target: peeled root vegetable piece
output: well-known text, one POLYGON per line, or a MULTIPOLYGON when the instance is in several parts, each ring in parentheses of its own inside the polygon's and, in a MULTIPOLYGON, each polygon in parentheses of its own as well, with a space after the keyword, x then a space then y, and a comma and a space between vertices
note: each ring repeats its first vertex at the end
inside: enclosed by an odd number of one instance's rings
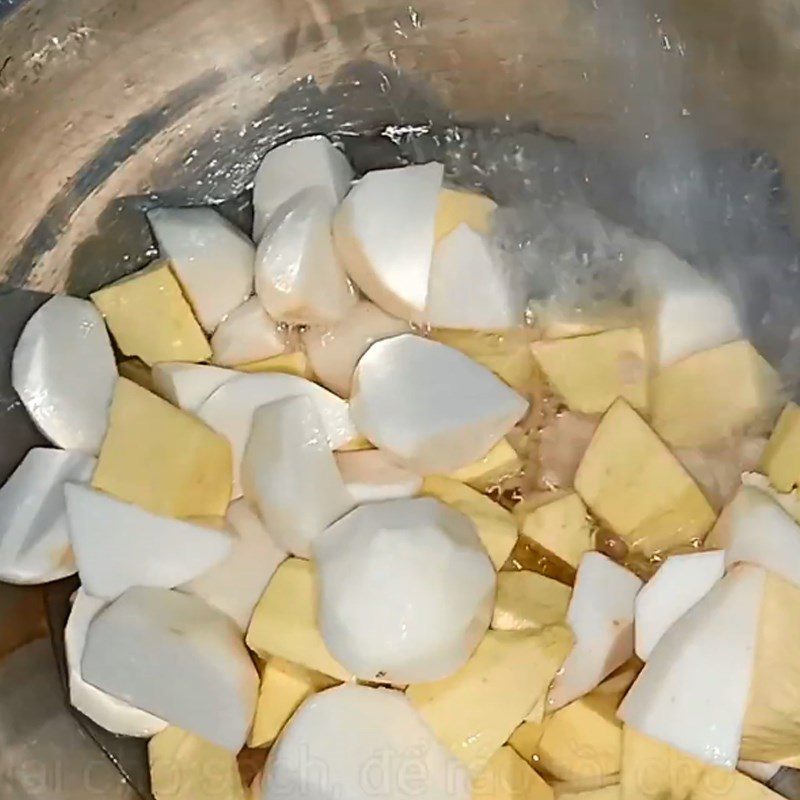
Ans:
POLYGON ((89 301, 59 295, 50 299, 35 312, 26 325, 14 350, 12 365, 12 384, 34 423, 47 438, 59 447, 95 454, 99 451, 107 427, 109 407, 117 375, 112 348, 103 320, 89 301))
POLYGON ((781 384, 779 375, 760 355, 748 341, 741 340, 692 355, 665 368, 653 378, 651 388, 653 429, 672 446, 701 447, 741 433, 756 424, 768 425, 780 404, 781 384))
POLYGON ((446 473, 462 467, 485 455, 527 412, 528 402, 485 369, 454 349, 414 335, 406 334, 374 343, 360 361, 355 372, 350 410, 355 425, 363 435, 394 458, 423 474, 446 473))
POLYGON ((521 522, 521 530, 524 535, 567 564, 577 569, 581 559, 586 552, 593 549, 594 532, 585 505, 577 494, 570 492, 561 497, 541 505, 526 513, 521 522))
POLYGON ((226 532, 167 517, 158 516, 148 511, 87 487, 68 483, 65 493, 71 540, 82 584, 88 593, 99 598, 113 600, 131 587, 140 586, 172 588, 205 572, 230 554, 234 539, 226 532))
POLYGON ((408 323, 388 314, 369 301, 361 301, 338 323, 326 327, 312 326, 302 333, 302 341, 312 367, 321 384, 342 397, 350 397, 353 373, 360 358, 374 342, 410 331, 408 323))
POLYGON ((195 597, 166 589, 137 587, 131 589, 97 615, 89 626, 82 664, 83 679, 96 687, 232 752, 237 752, 244 744, 251 724, 258 692, 258 675, 242 642, 240 631, 230 619, 195 597))
POLYGON ((155 208, 146 213, 157 242, 161 257, 169 261, 203 329, 210 335, 222 320, 249 297, 253 288, 255 248, 250 239, 212 208, 155 208))
POLYGON ((272 745, 288 721, 303 702, 313 694, 336 685, 337 681, 323 674, 275 657, 270 657, 265 664, 261 678, 261 683, 254 721, 248 742, 249 747, 263 747, 272 745))
POLYGON ((468 465, 450 473, 449 477, 464 483, 477 490, 482 492, 500 483, 505 479, 519 473, 522 468, 522 461, 517 453, 507 440, 501 439, 485 456, 468 465))
POLYGON ((278 400, 256 409, 242 464, 242 483, 245 497, 256 507, 275 541, 288 552, 306 558, 310 557, 314 541, 330 525, 349 511, 354 506, 354 500, 347 490, 327 441, 320 416, 312 399, 306 395, 278 400))
POLYGON ((464 224, 458 227, 436 245, 430 270, 427 302, 422 317, 428 325, 443 328, 477 330, 499 330, 517 327, 523 324, 525 315, 525 294, 512 274, 510 265, 504 263, 502 254, 486 237, 464 224))
POLYGON ((255 284, 258 298, 270 316, 279 321, 301 324, 317 324, 334 323, 346 317, 357 301, 356 294, 337 256, 333 242, 332 223, 335 205, 322 187, 311 187, 300 192, 275 211, 265 229, 256 254, 256 273, 255 284))
POLYGON ((635 603, 635 650, 638 657, 646 662, 658 642, 670 627, 693 606, 702 599, 723 576, 725 567, 725 553, 719 550, 670 556, 638 594, 635 603))
POLYGON ((334 234, 337 251, 349 275, 365 295, 385 311, 405 319, 412 319, 425 310, 434 244, 436 216, 443 173, 443 164, 432 163, 369 172, 355 184, 339 208, 334 221, 334 234))
POLYGON ((767 574, 758 568, 742 565, 735 568, 683 616, 664 634, 620 707, 619 716, 627 724, 643 734, 660 740, 706 763, 732 769, 738 760, 745 715, 754 675, 754 653, 758 637, 759 617, 767 574))
POLYGON ((288 374, 314 381, 315 376, 307 357, 305 353, 296 351, 253 362, 237 365, 237 371, 247 373, 269 373, 274 372, 288 374))
POLYGON ((794 403, 788 403, 783 410, 769 440, 761 461, 760 470, 767 475, 771 483, 778 491, 785 492, 789 491, 800 482, 800 408, 794 403))
POLYGON ((261 800, 278 800, 288 797, 322 800, 355 799, 375 794, 400 800, 440 800, 445 797, 455 800, 470 800, 470 778, 456 759, 441 745, 401 693, 392 690, 347 685, 327 690, 308 699, 289 722, 271 752, 264 773, 261 800), (413 753, 414 779, 403 778, 407 771, 400 768, 402 763, 386 769, 380 755, 392 759, 413 753), (326 769, 300 769, 299 765, 310 755, 326 769))
POLYGON ((223 366, 234 366, 273 357, 282 353, 288 348, 285 335, 268 315, 258 297, 252 297, 235 309, 220 323, 211 339, 212 359, 215 364, 223 366))
POLYGON ((211 350, 204 333, 167 262, 160 261, 93 293, 91 299, 102 314, 119 348, 125 355, 138 357, 148 365, 166 361, 200 362, 210 358, 211 350))
POLYGON ((461 225, 465 225, 477 233, 486 235, 490 233, 492 217, 497 209, 497 204, 490 198, 482 194, 471 191, 444 187, 440 190, 436 214, 435 229, 435 239, 437 243, 446 238, 461 225))
POLYGON ((336 454, 335 459, 345 485, 355 504, 413 497, 422 489, 423 479, 415 473, 389 461, 384 454, 377 450, 364 450, 336 454))
POLYGON ((246 796, 235 755, 228 750, 212 744, 193 734, 172 725, 156 735, 148 744, 148 756, 153 796, 158 800, 245 800, 246 796))
POLYGON ((553 789, 509 746, 504 746, 494 754, 482 772, 473 781, 472 800, 553 800, 554 796, 553 789))
POLYGON ((409 686, 406 694, 440 741, 459 757, 473 776, 480 774, 496 751, 502 747, 515 729, 543 697, 571 646, 572 638, 566 627, 556 625, 534 632, 489 631, 467 664, 453 676, 442 681, 409 686))
POLYGON ((635 575, 600 553, 592 552, 584 555, 579 566, 567 618, 575 636, 575 645, 556 678, 548 698, 548 709, 558 709, 591 691, 633 655, 634 641, 633 623, 635 598, 643 584, 635 575))
POLYGON ((631 548, 647 556, 701 539, 715 522, 715 512, 692 479, 650 427, 624 400, 619 399, 606 412, 581 461, 575 479, 575 488, 590 510, 613 532, 622 537, 631 548))
POLYGON ((31 449, 21 463, 0 489, 0 580, 18 584, 46 583, 74 574, 77 568, 71 551, 64 498, 64 486, 66 482, 88 482, 96 463, 94 458, 83 452, 41 448, 31 449))
POLYGON ((356 438, 357 433, 350 418, 348 405, 345 401, 313 382, 296 376, 277 372, 246 374, 227 382, 212 393, 196 412, 201 420, 228 440, 233 456, 233 498, 241 496, 241 465, 253 422, 254 412, 261 406, 283 399, 301 396, 309 397, 314 403, 320 416, 326 438, 331 449, 338 449, 356 438))
POLYGON ((229 555, 208 570, 178 587, 182 591, 201 597, 210 605, 228 615, 243 631, 247 630, 254 609, 278 566, 286 557, 285 551, 277 545, 256 513, 243 498, 230 504, 225 520, 228 528, 234 537, 229 555))
POLYGON ((157 514, 179 517, 224 515, 231 495, 232 468, 230 447, 225 439, 194 416, 175 408, 167 402, 125 379, 119 378, 111 407, 108 433, 103 443, 92 483, 93 487, 157 514))
POLYGON ((236 371, 206 364, 193 364, 182 362, 165 362, 153 366, 152 377, 155 391, 162 397, 183 410, 194 411, 220 386, 238 375, 236 371))
POLYGON ((661 368, 699 352, 742 338, 742 325, 735 305, 725 291, 674 254, 669 248, 658 242, 650 240, 636 240, 632 254, 634 271, 640 283, 649 320, 646 332, 648 340, 648 351, 653 353, 655 364, 661 368))
POLYGON ((106 693, 84 681, 81 667, 88 628, 95 616, 108 605, 107 601, 88 595, 83 588, 79 588, 75 596, 65 630, 64 637, 70 699, 72 706, 109 732, 119 735, 138 737, 150 737, 167 727, 167 723, 159 718, 106 693))
POLYGON ((742 486, 733 500, 723 511, 715 527, 706 539, 706 546, 723 548, 726 567, 743 562, 763 567, 800 587, 800 525, 766 492, 752 486, 742 486))
POLYGON ((643 335, 639 328, 625 328, 588 335, 548 341, 534 342, 531 346, 534 357, 553 388, 562 398, 571 410, 588 414, 605 412, 617 398, 622 397, 638 410, 646 412, 648 405, 648 366, 643 335))
POLYGON ((247 634, 247 646, 262 658, 277 657, 342 681, 352 680, 352 674, 336 661, 327 648, 317 625, 317 583, 313 565, 307 561, 291 557, 278 567, 256 607, 247 634))
POLYGON ((465 664, 490 624, 495 591, 495 571, 469 519, 432 498, 385 501, 361 506, 331 526, 312 546, 319 577, 319 626, 328 648, 337 660, 362 680, 385 681, 398 685, 446 678, 465 664))
POLYGON ((537 573, 527 571, 509 572, 500 572, 497 581, 497 596, 491 626, 496 630, 537 630, 549 625, 565 621, 571 593, 570 587, 537 573))
POLYGON ((344 154, 325 136, 309 136, 291 140, 269 151, 264 157, 255 176, 253 200, 254 210, 253 239, 260 241, 269 219, 278 208, 301 191, 311 187, 319 187, 333 205, 338 204, 348 191, 353 172, 344 154))

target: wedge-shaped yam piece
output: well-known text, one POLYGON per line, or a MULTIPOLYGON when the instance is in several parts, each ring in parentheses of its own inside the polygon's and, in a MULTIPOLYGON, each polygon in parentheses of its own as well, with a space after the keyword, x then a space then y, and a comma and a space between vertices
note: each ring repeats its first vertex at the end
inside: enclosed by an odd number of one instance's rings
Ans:
POLYGON ((230 555, 234 539, 226 532, 167 517, 158 516, 148 511, 82 485, 67 484, 65 493, 71 540, 82 584, 88 593, 99 598, 113 600, 131 587, 142 586, 172 588, 202 574, 230 555))
POLYGON ((600 553, 593 552, 585 554, 579 566, 567 618, 575 636, 575 645, 556 678, 549 695, 549 708, 557 709, 591 691, 633 655, 634 639, 633 625, 635 597, 643 584, 635 575, 600 553))
POLYGON ((553 789, 509 746, 504 746, 494 754, 482 772, 473 781, 473 800, 553 800, 554 796, 553 789))
POLYGON ((284 373, 311 380, 315 378, 314 372, 305 353, 299 352, 292 352, 253 362, 237 365, 237 371, 247 373, 273 372, 284 373))
POLYGON ((109 429, 101 451, 92 483, 93 487, 157 514, 180 517, 224 515, 230 498, 232 475, 231 450, 225 439, 202 422, 126 379, 118 379, 111 408, 109 429))
POLYGON ((631 727, 710 764, 732 769, 738 760, 745 714, 753 680, 753 659, 758 637, 759 619, 767 573, 754 567, 742 565, 735 568, 668 630, 651 653, 649 660, 620 707, 619 716, 631 727))
POLYGON ((261 800, 279 800, 286 797, 331 800, 338 798, 358 798, 374 794, 399 800, 440 800, 445 797, 455 800, 470 800, 470 778, 453 756, 441 745, 401 693, 390 690, 348 685, 327 690, 307 699, 290 721, 271 752, 264 773, 261 800), (404 758, 404 754, 413 754, 413 778, 409 778, 409 771, 396 764, 388 769, 383 768, 384 759, 404 758), (310 754, 326 769, 299 769, 298 765, 310 754))
POLYGON ((265 229, 257 250, 255 286, 258 298, 271 317, 282 322, 305 324, 321 324, 337 322, 345 317, 357 302, 356 293, 345 272, 334 249, 332 227, 335 206, 323 187, 310 187, 297 194, 273 213, 265 229))
POLYGON ((484 491, 499 484, 505 479, 519 473, 522 467, 522 462, 518 454, 506 439, 501 439, 485 456, 466 466, 450 473, 449 477, 464 483, 479 491, 484 491))
POLYGON ((131 589, 97 615, 89 626, 82 664, 83 678, 90 684, 232 752, 237 752, 245 742, 251 724, 258 692, 258 675, 241 640, 240 631, 228 617, 193 596, 165 589, 137 587, 131 589))
POLYGON ((183 410, 195 411, 219 386, 238 376, 236 371, 217 366, 179 362, 165 362, 153 366, 152 373, 154 390, 162 397, 183 410))
POLYGON ((167 727, 167 723, 155 716, 133 706, 87 683, 82 676, 82 661, 88 628, 95 616, 108 605, 107 601, 89 596, 83 588, 79 588, 75 596, 65 630, 64 636, 70 698, 72 706, 109 732, 119 735, 137 737, 150 737, 167 727))
POLYGON ((569 587, 543 575, 528 571, 510 572, 499 572, 497 586, 497 596, 491 626, 496 630, 536 630, 565 620, 571 592, 569 587))
POLYGON ((171 726, 154 736, 148 744, 148 754, 152 792, 155 800, 245 800, 246 796, 235 754, 182 729, 171 726))
POLYGON ((59 447, 95 454, 99 451, 107 427, 109 407, 117 375, 112 348, 103 320, 90 302, 71 297, 59 296, 50 299, 35 312, 26 325, 15 348, 12 364, 12 384, 34 423, 47 438, 59 447))
POLYGON ((511 632, 489 631, 468 663, 452 677, 435 683, 412 685, 406 694, 440 741, 459 757, 473 776, 480 774, 492 757, 509 738, 514 730, 543 696, 570 648, 572 637, 564 626, 552 626, 535 632, 511 632))
POLYGON ((768 425, 780 404, 780 377, 747 340, 741 340, 695 354, 664 369, 654 377, 651 387, 653 428, 666 442, 679 447, 701 447, 740 433, 756 424, 768 425))
POLYGON ((337 250, 348 273, 364 294, 387 312, 406 319, 414 318, 425 309, 433 251, 437 208, 443 173, 442 164, 432 163, 369 172, 355 184, 339 208, 333 225, 337 250))
POLYGON ((269 358, 282 354, 287 348, 286 336, 269 316, 257 297, 252 297, 236 308, 220 323, 211 339, 212 359, 215 364, 225 366, 235 366, 269 358))
POLYGON ((337 681, 323 674, 278 658, 271 657, 267 660, 262 673, 259 697, 254 720, 248 743, 249 747, 264 747, 272 745, 286 724, 295 712, 307 698, 318 692, 335 686, 337 681))
POLYGON ((635 649, 637 657, 646 661, 661 638, 672 625, 707 594, 722 577, 725 569, 725 553, 720 550, 670 556, 638 594, 635 603, 635 649))
POLYGON ((555 778, 568 783, 574 782, 586 785, 598 785, 619 780, 622 748, 622 725, 616 718, 616 710, 620 699, 618 695, 593 693, 581 698, 545 718, 541 737, 537 749, 538 765, 555 778))
POLYGON ((83 452, 41 448, 31 449, 21 463, 0 489, 0 580, 18 584, 33 584, 51 582, 75 573, 77 568, 71 551, 64 498, 64 485, 68 482, 87 482, 91 477, 96 459, 83 452))
POLYGON ((415 473, 390 461, 380 450, 363 450, 336 454, 336 462, 347 490, 356 504, 413 497, 422 489, 423 479, 415 473))
POLYGON ((91 298, 103 316, 119 348, 125 355, 138 357, 148 365, 166 361, 201 362, 211 357, 211 350, 204 333, 167 262, 161 261, 92 293, 91 298))
POLYGON ((310 557, 314 540, 330 525, 349 511, 354 506, 354 500, 347 490, 327 441, 321 418, 312 399, 306 395, 275 401, 256 409, 242 464, 242 481, 245 497, 256 507, 275 541, 288 552, 301 557, 310 557))
POLYGON ((158 244, 160 255, 170 263, 204 330, 211 334, 222 320, 249 297, 253 289, 255 247, 248 237, 214 210, 210 208, 156 208, 146 213, 158 244))
POLYGON ((549 341, 533 342, 532 347, 533 355, 552 387, 572 410, 588 414, 605 412, 617 398, 622 397, 638 410, 646 411, 648 406, 648 366, 643 335, 639 328, 626 328, 589 335, 549 341))
POLYGON ((573 567, 577 568, 583 555, 593 548, 594 531, 584 504, 577 494, 570 492, 554 500, 539 506, 525 513, 521 521, 521 530, 524 535, 561 560, 573 567))
POLYGON ((361 680, 382 681, 400 685, 445 679, 465 664, 489 626, 495 593, 496 574, 470 519, 432 498, 385 501, 361 506, 328 528, 312 545, 319 577, 319 625, 328 648, 337 660, 361 680))
POLYGON ((357 433, 351 421, 347 403, 327 390, 308 380, 292 375, 274 372, 268 373, 246 374, 227 382, 212 393, 197 411, 197 416, 213 429, 224 436, 230 444, 233 456, 233 497, 241 496, 241 465, 253 422, 254 412, 261 406, 283 399, 301 396, 309 397, 313 401, 320 416, 325 435, 331 448, 338 449, 356 438, 357 433))
POLYGON ((290 558, 279 566, 256 607, 247 634, 247 645, 262 658, 278 657, 339 680, 348 682, 353 675, 337 662, 327 649, 317 625, 317 589, 314 569, 311 563, 300 559, 290 558))
POLYGON ((524 394, 534 388, 540 380, 538 376, 538 369, 530 348, 530 336, 526 330, 513 330, 501 332, 487 332, 435 329, 430 334, 432 339, 460 351, 493 372, 502 380, 517 391, 524 394))
POLYGON ((575 479, 575 488, 592 512, 612 531, 623 538, 631 548, 648 555, 690 543, 703 537, 715 522, 714 511, 696 484, 663 443, 644 421, 625 401, 620 399, 606 412, 580 463, 575 479))
POLYGON ((663 244, 650 240, 637 240, 631 253, 633 269, 640 283, 648 321, 646 331, 649 352, 654 355, 654 363, 662 368, 693 354, 742 338, 742 326, 738 310, 724 289, 680 259, 663 244))
POLYGON ((199 596, 212 606, 227 614, 243 631, 247 630, 254 609, 276 569, 286 559, 286 554, 269 534, 256 513, 244 499, 240 499, 231 504, 225 518, 226 526, 233 536, 230 554, 207 571, 179 587, 183 591, 199 596))
POLYGON ((771 483, 778 491, 785 492, 789 491, 800 482, 800 408, 794 403, 788 403, 783 410, 773 431, 762 458, 760 470, 767 475, 771 483))
POLYGON ((446 473, 467 465, 486 454, 526 413, 529 404, 487 370, 453 349, 414 335, 407 334, 374 343, 358 363, 354 379, 350 413, 358 430, 381 449, 385 450, 394 458, 423 474, 446 473))
POLYGON ((427 300, 423 317, 425 322, 435 327, 443 328, 477 330, 499 330, 521 326, 524 322, 526 297, 509 264, 504 263, 502 254, 486 236, 463 224, 438 243, 434 250, 430 274, 427 300))
POLYGON ((360 301, 341 322, 328 326, 312 326, 302 333, 302 341, 314 372, 322 384, 342 397, 350 396, 352 378, 360 358, 374 342, 410 331, 408 323, 388 314, 369 301, 360 301))
POLYGON ((256 174, 254 186, 254 215, 253 238, 259 242, 269 219, 277 208, 308 187, 320 187, 333 205, 338 204, 348 191, 353 172, 345 156, 324 136, 309 136, 291 140, 269 151, 264 157, 256 174))
POLYGON ((761 566, 800 587, 800 525, 766 492, 752 486, 742 486, 731 503, 724 509, 717 523, 706 541, 706 546, 724 548, 725 564, 729 566, 737 563, 744 562, 761 566))
POLYGON ((435 241, 439 242, 447 237, 460 226, 465 225, 480 234, 486 235, 490 234, 492 217, 497 208, 497 204, 487 196, 476 192, 445 187, 440 190, 435 223, 435 241))
POLYGON ((491 499, 459 481, 441 476, 429 476, 423 483, 422 492, 425 496, 434 497, 470 518, 497 571, 505 564, 518 539, 518 529, 513 514, 491 499))

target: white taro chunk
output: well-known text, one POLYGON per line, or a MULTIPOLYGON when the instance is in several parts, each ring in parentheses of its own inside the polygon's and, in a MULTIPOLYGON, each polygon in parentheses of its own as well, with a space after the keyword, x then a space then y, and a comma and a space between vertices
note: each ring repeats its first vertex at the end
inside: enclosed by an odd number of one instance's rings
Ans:
POLYGON ((286 335, 268 315, 257 297, 253 297, 232 311, 228 317, 220 323, 211 339, 212 359, 215 364, 223 366, 234 366, 269 358, 284 353, 287 347, 286 335))
POLYGON ((250 296, 253 286, 255 248, 250 239, 212 208, 157 208, 146 213, 158 244, 162 258, 168 259, 203 329, 208 333, 213 332, 222 320, 250 296))
POLYGON ((434 251, 429 283, 429 291, 424 316, 425 322, 435 327, 480 330, 502 330, 523 325, 526 299, 522 286, 512 278, 512 273, 488 237, 475 231, 463 223, 438 244, 434 251))
POLYGON ((183 362, 162 362, 153 366, 151 372, 153 383, 158 394, 178 407, 187 411, 196 411, 209 396, 224 383, 241 375, 234 370, 205 364, 195 364, 183 362))
POLYGON ((33 584, 49 582, 74 574, 77 569, 70 544, 63 485, 67 482, 87 482, 91 477, 97 459, 82 452, 43 448, 34 448, 28 453, 12 475, 0 489, 0 580, 20 584, 33 584))
POLYGON ((167 727, 168 723, 85 682, 82 676, 81 665, 88 628, 95 616, 109 604, 105 600, 88 595, 81 587, 76 593, 65 630, 65 647, 71 705, 106 730, 118 735, 146 738, 154 735, 167 727))
POLYGON ((241 632, 229 617, 194 596, 162 588, 134 587, 99 613, 89 625, 82 663, 83 679, 93 686, 225 749, 237 753, 245 743, 253 719, 258 691, 258 674, 242 641, 241 632))
POLYGON ((432 498, 387 501, 361 506, 330 527, 313 545, 319 580, 319 626, 328 649, 337 660, 360 679, 401 684, 433 681, 445 678, 465 664, 489 626, 493 608, 496 580, 494 568, 470 519, 432 498))
POLYGON ((351 416, 359 432, 397 461, 422 474, 448 473, 464 467, 485 456, 526 413, 529 403, 487 369, 453 348, 410 334, 406 334, 374 343, 360 360, 355 373, 350 408, 351 416))
POLYGON ((425 310, 435 235, 435 224, 443 173, 442 164, 432 163, 369 172, 356 183, 339 208, 334 223, 336 248, 349 275, 365 295, 385 311, 405 319, 416 319, 425 310))
POLYGON ((357 301, 356 293, 339 261, 333 245, 332 222, 335 206, 323 188, 313 187, 302 191, 275 211, 267 225, 257 251, 255 285, 259 300, 268 313, 276 320, 297 324, 321 324, 334 323, 346 317, 357 301))
POLYGON ((320 187, 332 204, 337 205, 348 191, 353 172, 345 156, 325 136, 309 136, 292 140, 269 151, 264 157, 255 177, 253 202, 254 206, 253 238, 259 242, 270 218, 277 208, 303 190, 312 187, 320 187))
POLYGON ((369 301, 363 301, 358 303, 341 322, 327 327, 313 326, 302 333, 302 341, 312 368, 319 382, 342 397, 350 397, 352 379, 358 360, 374 342, 410 331, 409 324, 388 314, 369 301))
POLYGON ((103 319, 93 304, 88 301, 66 296, 58 296, 50 299, 30 318, 21 335, 14 352, 12 366, 12 384, 35 424, 46 437, 59 447, 83 451, 94 455, 98 453, 107 428, 108 412, 117 375, 117 371, 110 341, 103 319))
POLYGON ((242 482, 245 496, 256 508, 275 541, 284 549, 296 556, 309 558, 313 541, 332 523, 351 509, 354 503, 344 484, 326 437, 320 416, 312 400, 302 396, 288 398, 264 405, 255 411, 242 466, 242 482))
POLYGON ((321 419, 326 438, 331 449, 339 449, 357 438, 357 433, 351 421, 347 402, 320 386, 308 380, 293 375, 274 373, 244 374, 223 384, 204 401, 197 411, 197 416, 213 429, 227 438, 232 448, 233 462, 233 498, 241 496, 241 463, 252 425, 255 410, 261 406, 289 397, 306 396, 314 402, 321 419))
POLYGON ((83 587, 93 596, 112 600, 133 586, 152 586, 170 588, 197 577, 229 555, 234 541, 229 533, 178 519, 159 516, 139 507, 85 486, 68 484, 65 491, 70 537, 83 587))
POLYGON ((548 698, 548 709, 556 710, 592 691, 609 675, 634 654, 634 606, 636 596, 644 583, 625 568, 598 552, 589 552, 583 556, 579 565, 573 593, 567 613, 567 620, 575 635, 575 643, 562 668, 556 676, 548 698))
POLYGON ((465 767, 440 743, 404 695, 392 690, 344 684, 320 693, 306 700, 290 720, 270 753, 261 783, 260 800, 363 800, 369 796, 398 800, 470 800, 471 782, 465 767))

